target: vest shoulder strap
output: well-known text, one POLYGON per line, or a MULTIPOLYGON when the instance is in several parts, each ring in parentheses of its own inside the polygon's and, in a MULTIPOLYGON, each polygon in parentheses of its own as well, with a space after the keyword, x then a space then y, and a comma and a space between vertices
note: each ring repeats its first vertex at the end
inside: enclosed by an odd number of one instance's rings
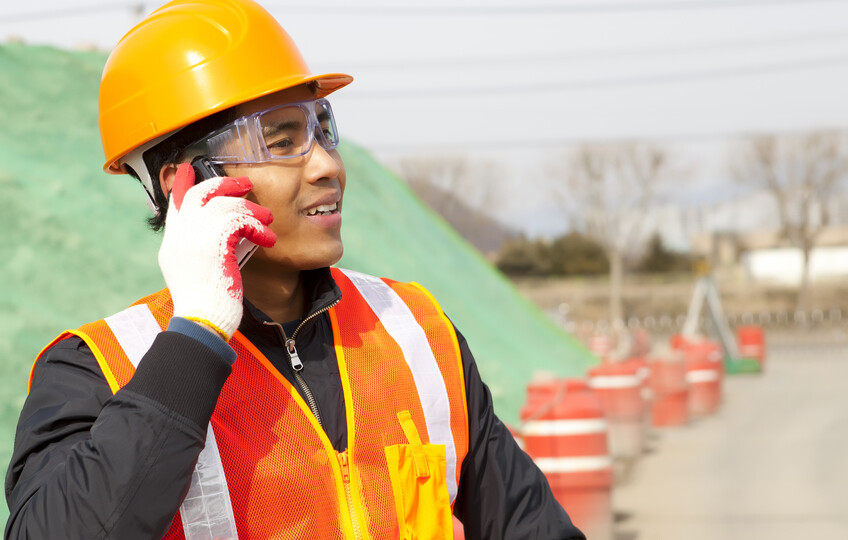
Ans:
POLYGON ((447 465, 447 488, 452 503, 456 495, 460 465, 467 451, 467 403, 465 397, 464 376, 458 342, 453 326, 444 314, 435 299, 421 285, 396 282, 345 269, 333 269, 334 277, 343 295, 358 295, 368 307, 357 301, 343 301, 334 308, 339 320, 337 332, 361 332, 372 326, 368 319, 373 317, 397 345, 410 371, 421 402, 422 410, 430 444, 445 445, 447 465), (362 312, 370 308, 371 315, 362 312))

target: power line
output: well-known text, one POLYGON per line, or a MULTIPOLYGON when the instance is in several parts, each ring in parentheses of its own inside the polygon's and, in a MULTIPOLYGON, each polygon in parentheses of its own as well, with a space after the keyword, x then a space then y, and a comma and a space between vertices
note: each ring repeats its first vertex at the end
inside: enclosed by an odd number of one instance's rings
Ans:
MULTIPOLYGON (((539 4, 489 5, 482 6, 444 5, 440 6, 426 5, 412 6, 394 5, 302 5, 263 3, 267 10, 284 10, 288 13, 319 13, 322 17, 333 16, 483 16, 549 15, 587 13, 620 13, 725 9, 745 7, 777 7, 787 5, 820 3, 845 3, 847 0, 657 0, 641 2, 611 2, 607 3, 587 2, 562 5, 539 4)), ((122 2, 93 4, 71 8, 6 14, 0 20, 0 24, 5 24, 80 16, 91 13, 136 8, 150 2, 122 2)))
POLYGON ((389 99, 418 98, 436 98, 475 95, 512 95, 550 93, 620 86, 628 86, 688 82, 707 79, 734 77, 740 77, 785 71, 812 69, 844 64, 848 63, 848 54, 832 57, 807 59, 781 63, 750 65, 683 73, 672 73, 646 76, 626 77, 550 83, 529 81, 520 85, 464 87, 419 89, 392 89, 357 93, 352 89, 346 96, 351 99, 389 99))
POLYGON ((769 130, 736 130, 670 133, 666 134, 596 137, 557 137, 538 139, 482 141, 472 139, 443 143, 384 143, 368 144, 356 139, 355 144, 362 146, 373 152, 387 154, 417 152, 419 153, 432 152, 452 153, 470 151, 480 151, 506 149, 554 149, 583 144, 633 142, 651 142, 661 144, 669 144, 714 141, 718 142, 745 139, 766 135, 785 136, 798 136, 817 131, 845 131, 845 127, 823 126, 825 127, 769 130))
POLYGON ((323 15, 366 16, 484 16, 547 15, 589 13, 677 11, 753 7, 767 7, 798 4, 808 5, 812 3, 844 3, 844 0, 665 0, 640 2, 610 2, 606 3, 586 2, 562 5, 540 4, 488 5, 483 6, 443 5, 437 6, 429 5, 407 6, 395 4, 391 5, 316 5, 264 4, 268 10, 285 10, 289 13, 304 12, 319 13, 323 15))
MULTIPOLYGON (((402 59, 383 61, 345 64, 352 71, 368 69, 406 69, 436 67, 477 67, 491 65, 501 65, 537 63, 547 63, 561 61, 570 61, 593 60, 608 58, 660 55, 675 55, 683 53, 716 51, 746 47, 758 47, 798 43, 812 43, 848 37, 848 27, 831 32, 825 33, 819 32, 754 39, 732 40, 722 43, 716 42, 682 43, 637 48, 596 50, 559 53, 548 53, 476 58, 418 59, 402 59)), ((334 65, 345 62, 334 61, 334 65)))
POLYGON ((24 22, 61 18, 76 17, 91 14, 97 14, 109 11, 116 11, 137 10, 144 7, 145 2, 126 2, 122 3, 106 3, 64 8, 65 9, 53 9, 49 11, 40 11, 4 14, 0 19, 0 25, 24 22))

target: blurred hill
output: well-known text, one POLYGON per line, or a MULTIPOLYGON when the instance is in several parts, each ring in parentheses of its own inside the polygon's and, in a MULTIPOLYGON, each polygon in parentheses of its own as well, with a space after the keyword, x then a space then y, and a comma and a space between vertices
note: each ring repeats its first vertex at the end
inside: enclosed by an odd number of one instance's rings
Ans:
POLYGON ((518 238, 521 233, 506 226, 479 209, 468 204, 459 196, 435 185, 424 183, 411 183, 410 187, 421 200, 442 217, 469 243, 475 248, 485 254, 493 254, 499 251, 507 240, 518 238))
MULTIPOLYGON (((72 52, 45 47, 9 44, 0 46, 0 162, 0 184, 5 208, 0 217, 4 233, 0 246, 4 259, 0 292, 0 434, 0 463, 8 463, 15 425, 25 394, 30 365, 37 352, 61 331, 120 310, 138 298, 163 286, 156 261, 159 238, 145 227, 148 212, 140 187, 125 176, 109 176, 101 171, 102 157, 97 126, 97 89, 105 54, 96 52, 72 52)), ((339 265, 400 280, 416 280, 431 290, 468 341, 494 397, 496 410, 506 422, 516 423, 527 383, 535 371, 544 370, 562 375, 581 374, 597 360, 573 338, 563 333, 433 212, 420 202, 406 185, 355 144, 345 143, 340 149, 348 170, 343 234, 347 253, 339 265)))

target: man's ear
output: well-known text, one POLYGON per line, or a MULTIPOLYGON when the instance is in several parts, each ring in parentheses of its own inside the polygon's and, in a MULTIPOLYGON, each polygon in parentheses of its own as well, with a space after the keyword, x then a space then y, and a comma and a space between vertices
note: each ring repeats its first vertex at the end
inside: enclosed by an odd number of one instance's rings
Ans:
POLYGON ((167 197, 172 188, 177 170, 177 164, 166 164, 160 169, 159 176, 160 187, 163 194, 167 197))

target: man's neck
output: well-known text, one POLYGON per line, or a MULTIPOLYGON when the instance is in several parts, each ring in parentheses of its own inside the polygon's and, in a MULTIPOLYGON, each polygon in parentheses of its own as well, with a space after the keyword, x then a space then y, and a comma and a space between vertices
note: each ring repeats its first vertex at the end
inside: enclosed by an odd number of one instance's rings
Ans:
POLYGON ((251 303, 274 321, 281 324, 301 318, 305 315, 306 301, 302 273, 298 271, 294 272, 280 271, 278 266, 262 260, 251 260, 242 270, 245 296, 251 303))

